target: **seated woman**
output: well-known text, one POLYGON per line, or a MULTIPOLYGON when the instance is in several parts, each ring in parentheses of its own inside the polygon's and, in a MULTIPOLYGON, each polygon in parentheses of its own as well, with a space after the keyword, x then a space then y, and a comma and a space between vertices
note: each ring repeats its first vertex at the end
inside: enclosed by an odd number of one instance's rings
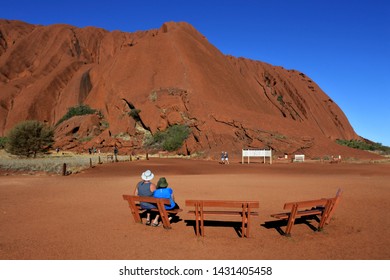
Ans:
MULTIPOLYGON (((156 189, 153 194, 153 197, 158 198, 166 198, 170 200, 171 204, 169 205, 165 205, 166 210, 171 209, 180 209, 179 205, 175 202, 174 198, 173 191, 172 189, 168 187, 168 185, 167 181, 165 177, 161 177, 158 181, 157 184, 156 189)), ((157 215, 154 220, 152 224, 152 226, 158 226, 159 224, 159 215, 157 215)), ((169 220, 173 219, 170 215, 169 220)))
MULTIPOLYGON (((153 196, 153 192, 155 191, 156 187, 151 181, 154 177, 154 174, 149 170, 144 171, 141 176, 142 181, 139 182, 136 186, 135 191, 134 189, 134 194, 140 196, 153 196)), ((150 209, 156 208, 156 205, 154 205, 150 203, 145 202, 141 202, 140 204, 141 208, 146 210, 147 217, 146 220, 146 225, 150 225, 150 215, 151 217, 150 209)))

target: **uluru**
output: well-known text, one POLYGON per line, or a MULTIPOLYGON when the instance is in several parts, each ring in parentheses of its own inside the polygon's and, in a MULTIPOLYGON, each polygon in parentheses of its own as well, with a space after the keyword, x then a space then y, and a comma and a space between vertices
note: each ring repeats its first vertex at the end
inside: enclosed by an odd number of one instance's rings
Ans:
POLYGON ((82 151, 90 147, 96 147, 102 150, 111 150, 116 144, 123 153, 143 150, 146 136, 155 134, 175 125, 186 125, 191 131, 178 153, 188 155, 196 154, 216 158, 223 149, 238 157, 242 148, 261 148, 268 147, 281 154, 303 153, 310 157, 321 157, 327 155, 341 155, 349 157, 370 158, 376 155, 339 145, 335 141, 339 139, 362 139, 355 132, 342 110, 311 78, 298 70, 291 70, 259 61, 223 54, 189 23, 181 22, 167 22, 157 29, 132 33, 117 31, 109 31, 95 27, 80 28, 63 24, 45 26, 4 19, 0 22, 0 137, 4 135, 20 121, 32 119, 42 121, 55 127, 56 145, 64 149, 82 151), (97 110, 98 114, 74 117, 55 126, 69 108, 82 104, 97 110), (131 115, 136 112, 137 118, 131 115))

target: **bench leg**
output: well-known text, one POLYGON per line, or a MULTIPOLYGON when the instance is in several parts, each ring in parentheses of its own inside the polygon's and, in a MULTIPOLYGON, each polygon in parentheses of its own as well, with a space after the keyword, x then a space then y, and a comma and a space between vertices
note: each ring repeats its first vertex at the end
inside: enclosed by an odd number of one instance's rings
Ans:
POLYGON ((134 211, 132 211, 132 214, 135 222, 138 223, 142 223, 141 217, 140 216, 138 210, 134 211))
POLYGON ((196 235, 198 236, 202 235, 200 236, 204 237, 204 220, 203 209, 203 205, 199 204, 196 204, 195 207, 195 212, 196 230, 196 235))
POLYGON ((325 224, 329 224, 333 214, 337 206, 338 202, 339 201, 335 198, 336 199, 332 199, 332 204, 331 202, 330 208, 328 212, 327 218, 326 219, 325 224))
POLYGON ((241 238, 247 237, 247 238, 249 237, 250 221, 250 209, 244 205, 242 215, 241 238))
POLYGON ((139 210, 138 208, 133 205, 135 205, 134 203, 130 203, 130 205, 129 205, 135 222, 138 223, 142 223, 141 216, 140 218, 139 210))
POLYGON ((329 218, 330 213, 331 214, 333 203, 333 199, 329 199, 326 204, 325 207, 325 208, 321 216, 321 219, 318 227, 318 231, 321 231, 322 229, 325 225, 329 218))
POLYGON ((291 231, 293 224, 294 226, 296 215, 298 210, 298 206, 296 205, 297 204, 293 205, 291 212, 289 216, 289 217, 286 230, 284 235, 287 237, 290 237, 291 235, 291 231))
POLYGON ((250 212, 248 212, 248 215, 246 221, 246 226, 245 237, 249 238, 250 236, 249 231, 250 233, 250 228, 251 224, 250 219, 250 212))
POLYGON ((242 218, 241 233, 241 238, 246 237, 246 228, 247 230, 246 226, 246 222, 245 221, 246 217, 244 215, 242 218))
POLYGON ((166 216, 162 216, 161 218, 163 223, 163 227, 166 229, 170 229, 172 228, 170 224, 169 218, 166 216))
POLYGON ((197 203, 195 206, 195 226, 196 236, 199 236, 200 234, 199 226, 200 220, 200 215, 199 206, 197 203))
POLYGON ((163 203, 159 203, 158 205, 158 209, 160 214, 164 229, 171 229, 171 225, 168 216, 168 214, 163 203))
POLYGON ((204 237, 204 217, 203 208, 203 204, 200 209, 201 210, 200 215, 200 229, 202 237, 204 237))

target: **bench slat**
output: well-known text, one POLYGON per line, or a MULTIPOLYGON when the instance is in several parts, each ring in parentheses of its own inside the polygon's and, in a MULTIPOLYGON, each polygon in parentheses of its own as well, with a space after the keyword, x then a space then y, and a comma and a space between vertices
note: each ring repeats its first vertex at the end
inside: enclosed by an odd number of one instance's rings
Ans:
MULTIPOLYGON (((235 216, 242 216, 242 211, 223 211, 213 210, 215 211, 210 210, 202 211, 203 215, 218 215, 235 216)), ((250 215, 258 216, 258 212, 254 212, 252 211, 251 210, 250 215)), ((192 211, 188 211, 189 214, 194 214, 197 212, 193 210, 192 211)))
POLYGON ((244 201, 240 200, 236 201, 213 200, 186 200, 186 206, 194 206, 196 203, 201 201, 204 207, 226 207, 237 208, 241 208, 243 204, 245 204, 249 206, 247 207, 254 208, 259 208, 259 202, 257 201, 244 201))
MULTIPOLYGON (((166 212, 169 213, 179 213, 184 210, 182 209, 166 209, 166 212)), ((152 208, 154 209, 149 209, 150 211, 154 212, 158 212, 160 211, 156 208, 152 208)), ((145 211, 147 210, 140 207, 138 207, 139 211, 145 211)))
MULTIPOLYGON (((313 215, 321 215, 323 211, 321 210, 317 210, 313 209, 315 210, 310 210, 298 211, 296 215, 296 217, 310 216, 313 215)), ((290 214, 290 212, 286 212, 288 213, 282 213, 274 214, 270 215, 275 218, 281 219, 285 219, 289 218, 290 214)))
POLYGON ((123 195, 124 199, 127 200, 131 200, 137 202, 145 202, 154 203, 158 203, 158 201, 162 202, 164 204, 170 205, 170 200, 168 199, 162 198, 158 198, 145 196, 127 195, 123 195))
POLYGON ((300 208, 319 207, 324 207, 326 204, 328 200, 329 199, 318 199, 316 200, 311 200, 305 201, 293 202, 285 203, 284 208, 284 210, 288 210, 292 209, 293 205, 297 204, 299 210, 300 208))

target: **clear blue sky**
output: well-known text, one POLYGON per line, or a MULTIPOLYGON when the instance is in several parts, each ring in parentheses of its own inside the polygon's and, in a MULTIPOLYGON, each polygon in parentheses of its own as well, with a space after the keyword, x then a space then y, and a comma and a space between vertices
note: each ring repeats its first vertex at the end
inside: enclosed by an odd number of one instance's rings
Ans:
POLYGON ((289 69, 296 69, 311 77, 341 108, 358 134, 373 141, 390 146, 390 1, 386 0, 250 0, 235 1, 231 0, 217 1, 208 0, 186 1, 181 0, 169 1, 124 1, 76 0, 60 1, 4 1, 0 8, 0 18, 21 20, 29 23, 45 25, 60 23, 67 23, 78 27, 93 26, 110 30, 118 30, 129 32, 159 28, 166 21, 184 21, 190 23, 212 43, 225 54, 262 61, 289 69))

